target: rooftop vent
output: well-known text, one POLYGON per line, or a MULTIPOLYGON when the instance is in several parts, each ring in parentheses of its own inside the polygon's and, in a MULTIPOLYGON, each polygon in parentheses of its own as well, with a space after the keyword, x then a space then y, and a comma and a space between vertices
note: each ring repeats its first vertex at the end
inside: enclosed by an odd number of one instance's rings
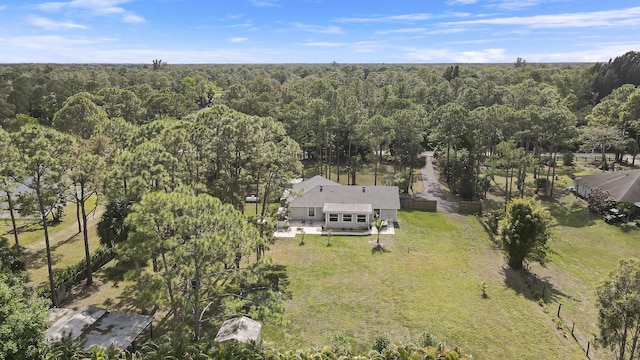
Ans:
POLYGON ((363 185, 362 190, 363 194, 365 192, 365 188, 363 185))

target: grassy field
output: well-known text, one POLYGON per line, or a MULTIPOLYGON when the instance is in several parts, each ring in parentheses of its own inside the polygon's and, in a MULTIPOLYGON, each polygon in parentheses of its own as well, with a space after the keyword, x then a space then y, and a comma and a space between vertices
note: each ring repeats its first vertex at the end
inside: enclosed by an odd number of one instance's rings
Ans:
MULTIPOLYGON (((28 246, 40 242, 44 242, 44 238, 41 221, 38 219, 18 219, 17 224, 19 240, 21 246, 28 246)), ((51 222, 48 228, 50 237, 55 237, 59 232, 63 231, 68 232, 70 224, 74 224, 77 232, 76 207, 75 203, 69 203, 64 209, 64 215, 61 222, 55 223, 51 222)), ((0 236, 6 237, 11 244, 15 243, 11 221, 9 218, 0 220, 0 236)), ((92 211, 95 207, 96 198, 92 197, 87 200, 86 207, 87 211, 92 211)))
MULTIPOLYGON (((562 317, 568 327, 575 323, 576 332, 584 347, 588 341, 593 342, 594 335, 598 333, 597 324, 597 311, 595 307, 595 289, 611 271, 617 267, 619 259, 628 258, 640 258, 640 231, 632 226, 612 225, 606 223, 597 215, 587 211, 585 201, 576 198, 572 195, 565 195, 556 201, 546 203, 557 223, 553 229, 554 235, 549 244, 552 251, 544 267, 537 265, 530 270, 548 279, 554 289, 554 303, 562 303, 562 317)), ((604 351, 595 350, 600 356, 591 358, 607 358, 611 356, 604 351)))
POLYGON ((383 238, 383 250, 376 249, 374 237, 332 237, 332 246, 327 246, 327 238, 308 236, 301 247, 299 239, 279 240, 268 253, 287 275, 286 325, 282 327, 266 326, 263 338, 271 345, 284 348, 326 345, 338 333, 345 333, 357 340, 353 348, 360 350, 368 349, 373 338, 380 333, 386 333, 394 343, 416 342, 422 332, 433 333, 452 347, 458 346, 478 359, 502 358, 583 359, 585 355, 574 340, 565 338, 552 322, 553 314, 546 313, 536 302, 508 284, 519 280, 505 266, 503 258, 473 216, 415 212, 401 212, 397 233, 383 238), (481 281, 489 285, 487 299, 481 297, 481 281))

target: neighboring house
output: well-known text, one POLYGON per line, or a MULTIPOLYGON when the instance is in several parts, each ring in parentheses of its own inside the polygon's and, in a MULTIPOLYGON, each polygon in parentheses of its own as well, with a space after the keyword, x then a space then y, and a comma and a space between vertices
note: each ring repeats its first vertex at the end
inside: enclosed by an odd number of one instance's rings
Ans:
MULTIPOLYGON (((17 204, 16 205, 19 195, 32 191, 31 189, 22 184, 19 183, 14 185, 14 187, 11 192, 11 196, 13 200, 14 207, 13 211, 18 211, 21 205, 17 204)), ((6 192, 0 189, 0 219, 10 218, 9 210, 8 212, 9 208, 7 201, 6 192)), ((27 214, 19 214, 23 217, 27 214)))
POLYGON ((385 220, 396 222, 398 218, 397 213, 400 208, 399 191, 398 186, 374 186, 342 185, 320 176, 316 176, 310 179, 294 184, 288 195, 289 211, 291 220, 313 221, 315 224, 322 225, 327 229, 369 229, 374 220, 376 215, 385 220))
POLYGON ((609 193, 615 202, 629 202, 633 203, 640 208, 640 170, 631 170, 629 171, 620 171, 577 177, 573 180, 573 187, 576 194, 586 199, 592 189, 598 188, 609 193))

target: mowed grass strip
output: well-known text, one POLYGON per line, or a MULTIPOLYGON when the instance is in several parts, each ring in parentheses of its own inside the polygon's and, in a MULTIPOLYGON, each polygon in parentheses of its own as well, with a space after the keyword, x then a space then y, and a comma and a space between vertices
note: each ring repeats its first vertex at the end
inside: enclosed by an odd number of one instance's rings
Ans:
MULTIPOLYGON (((16 224, 18 231, 19 242, 21 246, 28 246, 35 243, 42 242, 44 245, 44 234, 41 220, 37 218, 29 219, 20 218, 20 214, 16 213, 17 219, 16 224)), ((49 237, 55 237, 59 233, 65 231, 74 226, 77 230, 76 203, 69 203, 64 208, 63 216, 61 221, 57 223, 50 222, 48 227, 49 237)), ((0 235, 8 239, 10 244, 14 244, 14 238, 11 220, 8 218, 0 220, 0 235)), ((86 205, 87 217, 93 216, 93 211, 96 206, 96 196, 92 196, 87 200, 86 205)))
POLYGON ((381 237, 383 251, 375 251, 376 236, 332 236, 330 247, 326 237, 305 235, 305 245, 300 245, 300 238, 278 240, 268 253, 277 265, 284 266, 287 276, 285 293, 286 323, 282 326, 265 326, 263 337, 269 345, 279 348, 296 348, 327 345, 332 334, 341 333, 351 334, 357 341, 356 349, 366 351, 377 334, 384 333, 395 343, 415 343, 422 332, 430 332, 446 342, 449 347, 458 346, 478 359, 500 358, 585 359, 584 354, 573 340, 564 338, 551 320, 553 316, 544 312, 538 305, 507 285, 503 257, 495 248, 473 216, 403 211, 400 215, 400 225, 395 234, 381 237), (482 299, 480 285, 483 280, 488 284, 489 299, 482 299))
MULTIPOLYGON (((544 205, 548 206, 557 223, 553 228, 554 235, 549 244, 551 249, 545 269, 537 265, 531 270, 544 277, 548 277, 554 288, 554 303, 562 303, 561 316, 569 328, 574 324, 576 331, 585 345, 590 340, 593 349, 593 336, 598 334, 596 300, 596 288, 608 275, 613 270, 617 268, 619 260, 625 258, 640 258, 640 231, 631 226, 612 225, 605 223, 599 215, 591 213, 586 209, 586 202, 571 195, 567 195, 552 203, 545 202, 544 205)), ((597 349, 596 354, 602 355, 591 358, 611 358, 611 354, 597 349)))
MULTIPOLYGON (((85 259, 85 253, 84 242, 82 233, 77 233, 67 240, 56 244, 51 247, 52 265, 54 273, 76 263, 81 260, 85 259)), ((34 253, 26 254, 27 269, 31 277, 31 284, 36 286, 43 285, 48 285, 48 272, 47 265, 46 250, 43 249, 34 253)), ((95 226, 88 227, 89 249, 92 254, 100 245, 95 226)), ((77 223, 66 223, 67 227, 77 226, 77 223)))

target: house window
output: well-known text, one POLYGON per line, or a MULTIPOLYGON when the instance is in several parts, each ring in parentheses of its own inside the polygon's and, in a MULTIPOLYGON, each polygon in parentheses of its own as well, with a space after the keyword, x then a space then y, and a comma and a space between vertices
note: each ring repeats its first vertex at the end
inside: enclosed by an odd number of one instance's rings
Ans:
POLYGON ((343 214, 342 216, 343 218, 343 222, 352 222, 352 214, 343 214))
POLYGON ((329 222, 338 222, 338 214, 331 214, 330 212, 329 217, 329 222))
POLYGON ((308 209, 308 217, 312 218, 315 217, 315 208, 311 207, 309 208, 308 209))
POLYGON ((380 217, 380 209, 374 209, 374 213, 376 218, 379 217, 380 217))
POLYGON ((360 223, 366 223, 367 217, 367 215, 363 214, 358 214, 357 217, 357 222, 360 223))

